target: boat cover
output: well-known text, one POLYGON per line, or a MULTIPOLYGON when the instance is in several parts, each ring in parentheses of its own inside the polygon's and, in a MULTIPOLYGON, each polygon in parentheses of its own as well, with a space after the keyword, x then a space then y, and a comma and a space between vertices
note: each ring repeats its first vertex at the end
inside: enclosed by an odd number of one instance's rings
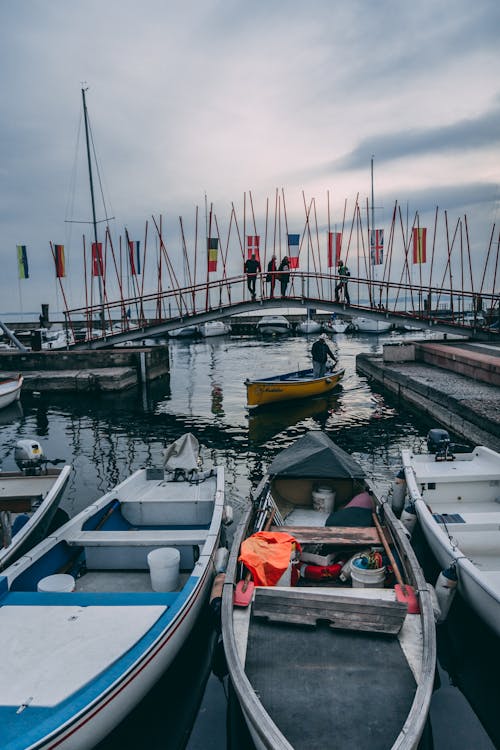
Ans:
POLYGON ((269 476, 293 477, 355 479, 361 479, 365 477, 365 473, 362 467, 346 452, 330 440, 324 432, 318 431, 310 431, 278 455, 271 464, 268 470, 269 476))
POLYGON ((199 443, 195 436, 190 433, 186 433, 168 446, 163 452, 165 469, 172 471, 179 469, 190 471, 196 470, 199 466, 199 443))

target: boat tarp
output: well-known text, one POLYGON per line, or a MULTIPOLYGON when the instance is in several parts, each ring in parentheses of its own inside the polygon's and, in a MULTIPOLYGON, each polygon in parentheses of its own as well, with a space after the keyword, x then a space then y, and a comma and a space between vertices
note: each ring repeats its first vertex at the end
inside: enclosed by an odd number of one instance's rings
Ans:
POLYGON ((301 477, 314 478, 361 479, 365 477, 365 473, 362 467, 346 452, 330 440, 324 432, 318 431, 311 431, 300 438, 276 457, 268 468, 268 474, 272 477, 301 477))

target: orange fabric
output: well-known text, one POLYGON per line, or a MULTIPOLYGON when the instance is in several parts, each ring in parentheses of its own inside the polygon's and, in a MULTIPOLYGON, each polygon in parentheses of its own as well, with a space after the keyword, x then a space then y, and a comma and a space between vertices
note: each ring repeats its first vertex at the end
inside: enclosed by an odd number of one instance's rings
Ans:
POLYGON ((284 532, 266 532, 262 531, 254 534, 242 542, 240 552, 239 561, 243 563, 252 574, 254 585, 270 586, 275 585, 287 568, 294 550, 301 550, 299 543, 290 535, 284 532))

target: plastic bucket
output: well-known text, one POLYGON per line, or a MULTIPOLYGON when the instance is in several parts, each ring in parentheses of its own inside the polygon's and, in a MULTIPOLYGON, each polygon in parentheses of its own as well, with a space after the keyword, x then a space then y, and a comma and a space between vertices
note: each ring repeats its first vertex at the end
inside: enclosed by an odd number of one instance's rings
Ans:
POLYGON ((158 548, 149 552, 147 556, 147 560, 150 572, 152 591, 163 592, 174 591, 178 587, 179 577, 180 553, 178 549, 174 548, 158 548))
POLYGON ((74 577, 68 574, 55 574, 43 578, 37 583, 37 592, 57 593, 68 592, 73 592, 75 588, 75 581, 74 577))
POLYGON ((351 564, 351 570, 352 588, 380 588, 384 586, 385 576, 385 566, 375 569, 371 569, 359 567, 356 562, 360 560, 359 556, 352 559, 351 564))
POLYGON ((322 512, 330 513, 333 509, 335 497, 335 493, 328 487, 319 487, 312 492, 312 503, 315 510, 322 512))

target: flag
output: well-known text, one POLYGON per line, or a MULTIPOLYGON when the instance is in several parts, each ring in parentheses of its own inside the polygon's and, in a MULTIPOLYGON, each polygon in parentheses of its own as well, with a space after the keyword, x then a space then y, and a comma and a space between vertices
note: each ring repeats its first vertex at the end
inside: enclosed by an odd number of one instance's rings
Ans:
POLYGON ((342 233, 332 232, 328 232, 328 268, 336 267, 341 257, 342 233), (334 247, 335 249, 335 258, 334 255, 334 247))
POLYGON ((25 279, 29 278, 29 272, 26 245, 17 245, 18 268, 19 272, 19 279, 25 279))
POLYGON ((299 267, 299 246, 300 234, 288 234, 288 247, 290 266, 291 269, 299 267))
POLYGON ((218 238, 211 238, 207 238, 208 256, 208 272, 215 272, 217 269, 217 264, 218 248, 219 242, 218 238))
POLYGON ((104 273, 102 253, 102 243, 92 243, 92 276, 99 276, 103 277, 104 273))
POLYGON ((55 258, 55 262, 56 278, 61 278, 66 276, 65 261, 64 245, 59 245, 54 245, 55 258))
POLYGON ((370 232, 370 251, 371 265, 378 265, 383 264, 384 229, 371 229, 370 232))
POLYGON ((251 258, 252 254, 255 254, 256 260, 260 261, 260 254, 259 250, 260 244, 260 236, 247 236, 247 259, 251 258))
POLYGON ((129 240, 129 257, 130 271, 131 275, 137 275, 141 273, 140 258, 140 241, 135 241, 129 240))
POLYGON ((413 264, 419 263, 420 264, 426 262, 426 236, 427 228, 413 228, 413 264))

